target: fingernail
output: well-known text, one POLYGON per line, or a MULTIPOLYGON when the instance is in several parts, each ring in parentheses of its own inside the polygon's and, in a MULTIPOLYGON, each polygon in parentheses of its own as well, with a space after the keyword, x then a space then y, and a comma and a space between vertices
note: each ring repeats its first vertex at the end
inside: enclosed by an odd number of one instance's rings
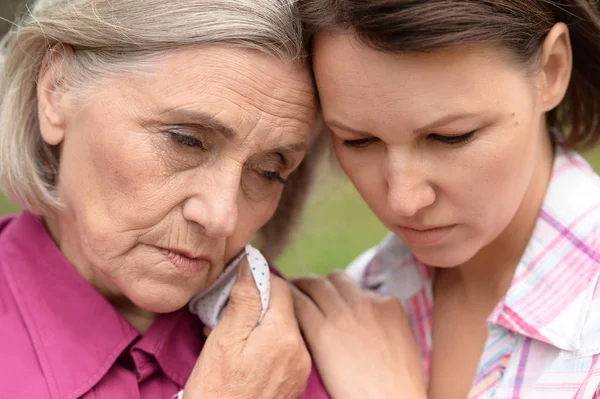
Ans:
POLYGON ((206 338, 208 338, 208 337, 212 331, 212 329, 208 326, 204 326, 203 328, 203 332, 206 338))

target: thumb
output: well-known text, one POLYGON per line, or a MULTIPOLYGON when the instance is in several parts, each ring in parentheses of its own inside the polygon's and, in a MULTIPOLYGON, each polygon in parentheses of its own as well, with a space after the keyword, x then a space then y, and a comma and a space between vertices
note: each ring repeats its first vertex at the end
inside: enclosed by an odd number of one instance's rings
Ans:
POLYGON ((246 257, 244 257, 238 269, 237 278, 231 292, 228 304, 224 312, 222 320, 215 329, 223 329, 228 331, 242 334, 246 337, 258 324, 262 310, 261 297, 255 282, 246 257))

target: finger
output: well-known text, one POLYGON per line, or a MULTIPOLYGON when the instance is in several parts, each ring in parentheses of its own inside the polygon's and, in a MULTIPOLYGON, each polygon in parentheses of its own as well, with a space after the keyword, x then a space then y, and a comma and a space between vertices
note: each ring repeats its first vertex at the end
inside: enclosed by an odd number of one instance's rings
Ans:
POLYGON ((297 323, 294 312, 294 305, 289 286, 285 281, 275 275, 271 275, 271 286, 269 306, 263 318, 262 324, 285 324, 297 327, 297 323))
POLYGON ((239 267, 236 281, 232 289, 227 307, 224 312, 222 319, 215 329, 226 330, 240 334, 240 336, 247 337, 256 326, 259 320, 262 310, 261 298, 247 260, 245 256, 239 267))
POLYGON ((323 323, 325 318, 323 314, 316 304, 305 294, 293 285, 290 285, 290 287, 294 303, 295 314, 301 329, 304 335, 310 343, 315 329, 323 323))
POLYGON ((347 305, 342 298, 334 285, 328 280, 321 277, 310 277, 304 277, 293 280, 294 285, 314 302, 325 316, 338 312, 347 305))
POLYGON ((334 286, 345 301, 350 303, 355 301, 365 295, 366 295, 366 291, 359 286, 347 273, 342 270, 336 270, 329 275, 328 279, 334 286))

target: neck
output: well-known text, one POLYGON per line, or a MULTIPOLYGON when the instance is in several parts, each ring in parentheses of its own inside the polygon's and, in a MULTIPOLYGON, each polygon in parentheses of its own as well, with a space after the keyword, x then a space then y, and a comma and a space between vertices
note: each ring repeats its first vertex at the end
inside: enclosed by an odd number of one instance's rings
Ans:
POLYGON ((145 334, 158 317, 158 314, 141 309, 123 295, 118 297, 107 298, 111 303, 132 326, 142 334, 145 334))
POLYGON ((520 206, 512 220, 504 231, 488 245, 480 250, 475 256, 463 264, 453 268, 443 269, 437 269, 437 275, 436 280, 440 279, 448 283, 443 286, 450 287, 469 302, 486 303, 490 312, 504 296, 510 287, 514 274, 533 233, 545 196, 551 178, 554 152, 552 141, 546 133, 543 146, 536 163, 536 168, 533 177, 520 206))
POLYGON ((97 268, 92 265, 84 255, 79 241, 68 232, 77 231, 69 221, 72 220, 67 216, 52 214, 44 217, 44 221, 49 232, 52 238, 65 257, 76 271, 95 289, 110 302, 129 323, 141 333, 145 334, 149 328, 157 318, 158 314, 146 311, 138 307, 126 297, 110 279, 97 268))

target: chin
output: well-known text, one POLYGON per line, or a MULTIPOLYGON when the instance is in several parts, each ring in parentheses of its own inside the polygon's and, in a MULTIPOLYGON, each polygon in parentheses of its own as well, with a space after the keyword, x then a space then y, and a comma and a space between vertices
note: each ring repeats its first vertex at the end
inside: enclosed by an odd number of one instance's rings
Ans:
POLYGON ((153 287, 141 287, 133 292, 128 293, 127 297, 138 307, 148 312, 162 314, 171 313, 185 307, 193 295, 187 293, 181 287, 158 285, 153 287))
POLYGON ((477 251, 464 245, 453 245, 455 246, 436 248, 410 248, 413 253, 420 261, 429 266, 441 268, 449 268, 456 267, 467 262, 475 255, 477 251))

